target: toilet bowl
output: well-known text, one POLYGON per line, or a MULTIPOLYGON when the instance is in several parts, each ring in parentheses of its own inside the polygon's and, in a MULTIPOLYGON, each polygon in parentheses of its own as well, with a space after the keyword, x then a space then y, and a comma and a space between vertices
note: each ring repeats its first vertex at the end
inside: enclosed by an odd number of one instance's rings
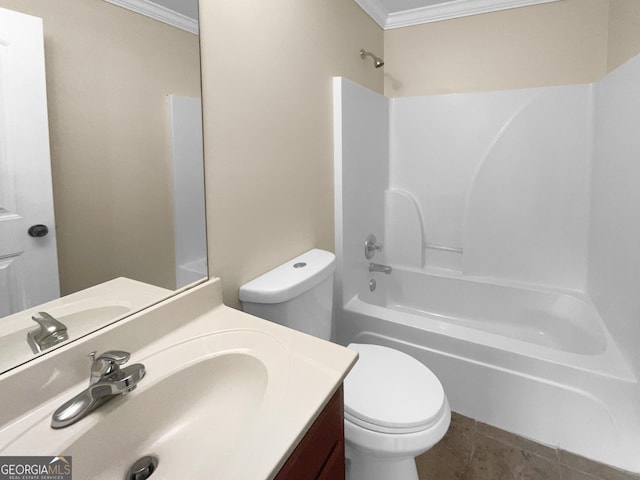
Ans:
MULTIPOLYGON (((419 361, 404 353, 385 346, 353 343, 347 346, 359 353, 359 360, 344 381, 345 427, 346 454, 348 463, 347 476, 348 480, 418 480, 415 458, 436 444, 445 435, 450 423, 450 408, 441 384, 435 375, 419 361)), ((335 269, 335 256, 330 252, 314 249, 299 256, 242 286, 239 295, 245 312, 327 340, 331 337, 333 284, 333 273, 335 269)))
POLYGON ((351 344, 346 347, 359 352, 359 360, 344 381, 345 415, 345 438, 348 463, 348 479, 353 480, 418 480, 415 463, 415 457, 427 451, 444 436, 450 424, 450 409, 441 384, 435 375, 426 367, 411 356, 387 347, 367 344, 351 344))

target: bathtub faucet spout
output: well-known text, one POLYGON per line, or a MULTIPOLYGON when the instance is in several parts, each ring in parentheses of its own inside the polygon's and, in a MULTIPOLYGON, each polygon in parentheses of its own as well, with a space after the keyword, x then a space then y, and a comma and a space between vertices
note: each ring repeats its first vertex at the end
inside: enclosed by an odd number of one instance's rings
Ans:
POLYGON ((392 270, 392 267, 387 265, 383 265, 375 263, 370 263, 369 266, 369 271, 372 272, 381 272, 387 274, 391 274, 392 270))

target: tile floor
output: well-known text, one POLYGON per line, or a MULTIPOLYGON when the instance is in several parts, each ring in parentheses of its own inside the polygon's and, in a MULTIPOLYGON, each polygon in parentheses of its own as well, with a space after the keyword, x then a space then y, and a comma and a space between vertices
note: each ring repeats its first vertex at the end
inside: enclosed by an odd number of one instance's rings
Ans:
POLYGON ((640 480, 640 475, 623 472, 562 450, 556 450, 453 412, 450 429, 441 442, 416 460, 418 468, 420 480, 640 480))

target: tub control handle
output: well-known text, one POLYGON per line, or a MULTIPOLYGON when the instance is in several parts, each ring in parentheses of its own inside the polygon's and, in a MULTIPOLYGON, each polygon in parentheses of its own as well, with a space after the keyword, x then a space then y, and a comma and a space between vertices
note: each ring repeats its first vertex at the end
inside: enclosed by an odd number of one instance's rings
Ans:
POLYGON ((369 234, 365 242, 364 247, 365 258, 370 261, 374 257, 375 253, 382 251, 382 245, 378 244, 376 238, 374 234, 369 234))

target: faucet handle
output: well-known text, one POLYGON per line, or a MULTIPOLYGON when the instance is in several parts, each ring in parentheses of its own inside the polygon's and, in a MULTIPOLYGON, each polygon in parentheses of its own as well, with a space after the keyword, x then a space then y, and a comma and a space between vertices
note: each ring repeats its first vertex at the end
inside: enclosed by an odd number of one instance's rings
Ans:
MULTIPOLYGON (((130 358, 130 353, 125 351, 114 350, 110 350, 103 353, 97 357, 94 361, 104 361, 110 364, 119 365, 125 364, 130 358)), ((94 356, 96 352, 92 352, 94 356)))
POLYGON ((60 343, 65 341, 69 338, 66 326, 52 316, 45 312, 39 312, 30 318, 40 326, 27 332, 27 341, 29 345, 34 353, 39 353, 60 343))
POLYGON ((52 316, 46 312, 38 312, 37 315, 33 315, 31 319, 40 325, 39 335, 43 336, 43 337, 60 332, 67 332, 67 327, 62 323, 52 316))
POLYGON ((112 373, 115 371, 119 370, 119 366, 125 364, 130 358, 130 353, 125 351, 111 350, 106 352, 105 352, 96 357, 97 352, 94 351, 88 354, 92 361, 90 384, 92 384, 98 381, 103 377, 112 373))
POLYGON ((375 234, 369 234, 365 242, 364 247, 365 258, 368 260, 372 259, 376 253, 382 251, 382 245, 378 244, 375 234))

